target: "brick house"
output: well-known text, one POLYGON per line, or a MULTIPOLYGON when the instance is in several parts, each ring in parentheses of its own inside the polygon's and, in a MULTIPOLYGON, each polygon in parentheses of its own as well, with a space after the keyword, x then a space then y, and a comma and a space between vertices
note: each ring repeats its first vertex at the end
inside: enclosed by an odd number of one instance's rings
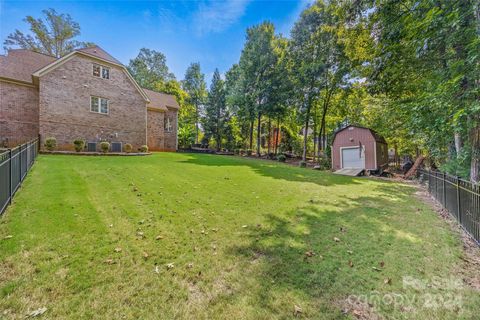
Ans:
POLYGON ((110 141, 117 149, 129 142, 135 150, 145 143, 152 151, 175 151, 177 147, 177 127, 179 106, 174 96, 141 88, 121 63, 98 46, 75 50, 60 59, 23 49, 10 50, 6 56, 0 56, 0 143, 11 145, 40 136, 42 146, 46 137, 56 137, 59 150, 73 150, 73 139, 83 139, 89 143, 89 149, 98 148, 99 141, 110 141))

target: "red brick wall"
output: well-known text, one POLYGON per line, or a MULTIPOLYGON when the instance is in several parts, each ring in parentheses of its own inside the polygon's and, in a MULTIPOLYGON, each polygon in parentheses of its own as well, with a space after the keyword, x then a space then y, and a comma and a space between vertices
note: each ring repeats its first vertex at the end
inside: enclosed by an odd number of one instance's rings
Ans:
POLYGON ((178 111, 175 109, 170 109, 169 107, 169 109, 165 114, 166 117, 170 117, 172 126, 172 131, 168 132, 164 130, 164 137, 165 141, 164 146, 165 151, 176 151, 177 149, 177 141, 178 119, 178 111))
POLYGON ((73 149, 72 141, 79 138, 89 141, 98 141, 102 139, 116 142, 131 143, 135 151, 140 146, 146 144, 146 122, 147 116, 146 103, 122 69, 112 65, 102 64, 110 68, 110 79, 102 79, 92 75, 92 67, 94 60, 76 54, 72 59, 50 72, 42 76, 40 80, 39 111, 39 129, 42 139, 42 145, 45 138, 52 136, 56 138, 59 149, 73 149), (96 96, 109 99, 109 115, 90 112, 90 96, 96 96))
POLYGON ((376 170, 377 168, 375 161, 375 140, 370 131, 364 128, 351 127, 346 129, 345 129, 336 134, 335 139, 332 146, 332 169, 337 170, 341 169, 341 147, 359 146, 359 141, 364 146, 365 150, 365 165, 367 169, 376 170), (350 128, 354 128, 351 131, 350 128))
POLYGON ((164 151, 164 116, 165 112, 149 110, 147 112, 147 144, 150 151, 164 151))
POLYGON ((38 112, 38 92, 37 88, 30 86, 19 85, 12 83, 0 81, 0 143, 7 139, 10 146, 27 141, 38 136, 39 129, 38 122, 39 113, 38 112))

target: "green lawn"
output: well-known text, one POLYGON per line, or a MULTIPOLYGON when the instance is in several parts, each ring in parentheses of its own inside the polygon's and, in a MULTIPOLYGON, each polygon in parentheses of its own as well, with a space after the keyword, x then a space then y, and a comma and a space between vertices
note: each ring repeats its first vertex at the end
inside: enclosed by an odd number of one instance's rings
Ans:
POLYGON ((33 310, 43 307, 49 308, 40 318, 61 319, 289 319, 294 317, 295 305, 302 309, 298 317, 312 319, 340 319, 379 315, 391 319, 437 319, 476 318, 480 309, 480 294, 466 287, 446 289, 441 279, 461 279, 462 246, 459 236, 425 204, 416 199, 414 187, 365 178, 349 178, 270 162, 232 157, 190 154, 161 153, 145 157, 40 156, 12 205, 0 221, 0 319, 22 319, 33 310), (402 284, 403 277, 411 277, 434 285, 425 289, 402 284), (368 298, 372 306, 353 302, 351 295, 368 298), (397 297, 393 304, 390 297, 397 297))

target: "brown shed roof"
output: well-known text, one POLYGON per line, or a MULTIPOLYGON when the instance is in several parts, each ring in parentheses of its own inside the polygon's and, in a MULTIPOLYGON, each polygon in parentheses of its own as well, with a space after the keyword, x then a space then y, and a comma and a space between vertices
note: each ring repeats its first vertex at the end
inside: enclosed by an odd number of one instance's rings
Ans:
POLYGON ((0 77, 21 81, 25 82, 32 83, 32 73, 57 60, 55 57, 47 55, 24 49, 13 49, 8 51, 7 56, 0 55, 0 77))
POLYGON ((147 89, 143 88, 144 91, 147 95, 150 101, 148 105, 148 107, 160 109, 166 111, 170 108, 178 109, 180 108, 178 103, 176 100, 175 96, 168 94, 157 92, 147 89))
POLYGON ((362 128, 363 129, 369 130, 372 135, 377 142, 381 143, 386 144, 386 141, 383 136, 379 135, 376 131, 372 130, 372 129, 361 126, 355 125, 347 125, 347 126, 336 131, 335 132, 332 140, 332 144, 337 134, 342 131, 350 127, 362 128))

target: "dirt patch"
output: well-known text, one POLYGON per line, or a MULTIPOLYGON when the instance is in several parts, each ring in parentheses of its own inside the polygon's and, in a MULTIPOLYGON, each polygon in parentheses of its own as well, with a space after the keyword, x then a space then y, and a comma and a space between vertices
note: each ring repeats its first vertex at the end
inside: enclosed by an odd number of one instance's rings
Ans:
POLYGON ((460 227, 458 223, 442 205, 426 191, 423 187, 416 185, 418 189, 415 194, 419 199, 430 206, 443 220, 447 222, 454 232, 456 232, 460 234, 463 247, 463 256, 461 256, 462 262, 458 266, 456 272, 458 274, 462 277, 463 282, 470 287, 476 290, 480 291, 480 248, 476 242, 460 227))
POLYGON ((373 305, 372 305, 357 298, 350 297, 341 301, 340 302, 340 307, 343 314, 348 315, 352 315, 353 318, 363 320, 382 320, 383 318, 375 312, 373 305))

